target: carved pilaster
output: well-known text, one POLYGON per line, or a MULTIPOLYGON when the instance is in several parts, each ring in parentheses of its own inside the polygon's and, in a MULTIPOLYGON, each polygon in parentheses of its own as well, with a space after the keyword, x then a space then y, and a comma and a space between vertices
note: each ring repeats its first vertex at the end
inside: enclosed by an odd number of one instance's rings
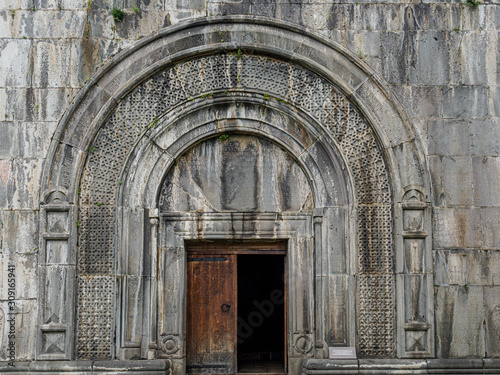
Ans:
POLYGON ((48 194, 40 209, 40 260, 38 268, 40 291, 40 306, 38 316, 37 359, 64 360, 74 359, 75 304, 76 284, 76 222, 74 205, 67 203, 65 193, 59 191, 48 194))
POLYGON ((433 341, 433 284, 432 261, 430 206, 420 188, 416 187, 406 187, 403 201, 399 206, 398 235, 398 244, 399 248, 396 267, 397 277, 398 311, 398 355, 402 358, 423 358, 432 357, 434 352, 433 341))

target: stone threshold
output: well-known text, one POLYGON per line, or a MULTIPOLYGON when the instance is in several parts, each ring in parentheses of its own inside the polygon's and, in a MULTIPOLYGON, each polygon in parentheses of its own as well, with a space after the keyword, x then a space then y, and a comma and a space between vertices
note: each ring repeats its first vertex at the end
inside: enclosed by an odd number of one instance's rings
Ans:
POLYGON ((374 375, 391 374, 466 374, 474 375, 493 374, 500 374, 500 358, 487 358, 483 359, 370 359, 348 360, 310 359, 304 361, 302 375, 332 375, 341 374, 345 375, 358 374, 374 375))
POLYGON ((171 361, 167 360, 105 360, 83 361, 31 361, 15 362, 15 367, 9 366, 7 362, 0 362, 0 375, 15 373, 27 374, 48 375, 64 374, 81 375, 114 374, 112 375, 166 375, 171 374, 171 361))
MULTIPOLYGON (((475 375, 492 374, 500 374, 500 358, 486 358, 484 359, 424 359, 420 360, 404 359, 370 359, 348 360, 312 359, 303 360, 302 375, 355 375, 359 374, 368 375, 397 374, 465 374, 475 375)), ((17 373, 24 374, 51 375, 61 374, 84 375, 106 374, 121 375, 171 375, 171 362, 167 360, 139 360, 131 361, 113 360, 95 361, 25 361, 15 362, 15 367, 8 366, 8 362, 0 362, 0 375, 17 373)))

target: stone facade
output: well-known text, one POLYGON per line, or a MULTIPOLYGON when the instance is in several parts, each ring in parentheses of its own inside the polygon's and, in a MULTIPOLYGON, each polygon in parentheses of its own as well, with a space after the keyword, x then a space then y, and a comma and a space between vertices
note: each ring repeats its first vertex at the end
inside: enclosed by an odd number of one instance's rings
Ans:
POLYGON ((372 2, 263 1, 5 0, 0 6, 0 313, 0 372, 40 373, 71 372, 80 374, 105 373, 183 374, 184 358, 182 260, 185 239, 288 239, 294 279, 300 280, 291 289, 290 373, 470 373, 500 373, 500 190, 499 5, 492 0, 475 7, 459 2, 372 2), (207 172, 207 160, 221 161, 228 151, 254 165, 255 177, 245 173, 244 191, 230 183, 230 172, 246 167, 224 163, 217 178, 207 172), (15 273, 15 368, 9 367, 9 282, 15 273), (359 360, 327 360, 321 348, 328 346, 355 346, 359 360), (112 19, 112 7, 126 10, 122 22, 112 19), (263 165, 266 159, 283 169, 263 165), (140 268, 129 259, 141 259, 140 268), (179 298, 163 299, 167 292, 179 298))

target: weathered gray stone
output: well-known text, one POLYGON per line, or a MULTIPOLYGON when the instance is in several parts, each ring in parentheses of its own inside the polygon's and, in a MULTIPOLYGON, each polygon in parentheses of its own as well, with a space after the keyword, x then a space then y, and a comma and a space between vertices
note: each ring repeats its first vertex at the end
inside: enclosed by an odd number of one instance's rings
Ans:
MULTIPOLYGON (((470 154, 470 148, 469 123, 465 120, 432 120, 428 122, 429 154, 432 155, 449 156, 456 155, 465 156, 470 154)), ((414 107, 419 109, 419 106, 414 107)))
MULTIPOLYGON (((408 78, 410 83, 414 84, 435 85, 440 85, 447 84, 450 79, 450 46, 456 44, 458 36, 453 33, 438 31, 425 31, 414 34, 410 34, 406 33, 405 36, 411 40, 415 37, 416 50, 411 49, 412 55, 405 55, 401 57, 405 66, 409 73, 408 78)), ((444 111, 446 116, 448 103, 445 96, 444 111)), ((405 41, 402 43, 411 43, 405 41)))
POLYGON ((489 156, 500 156, 500 123, 495 120, 473 120, 470 122, 471 144, 471 151, 472 155, 489 156))
MULTIPOLYGON (((405 108, 408 108, 408 112, 412 119, 430 118, 439 117, 442 112, 442 92, 438 87, 426 86, 393 86, 393 90, 400 101, 401 101, 405 108)), ((430 121, 430 125, 434 122, 430 121)), ((432 129, 428 130, 432 133, 432 129)))
POLYGON ((455 156, 451 157, 429 157, 429 164, 432 169, 431 173, 433 184, 434 203, 438 206, 460 206, 472 204, 473 200, 472 173, 472 163, 470 157, 455 156))
POLYGON ((33 87, 64 87, 71 86, 76 75, 76 70, 78 65, 71 61, 72 53, 72 40, 43 40, 36 43, 34 47, 34 58, 35 62, 33 87))
MULTIPOLYGON (((492 55, 484 52, 490 49, 494 49, 496 45, 496 41, 493 37, 493 33, 481 31, 471 31, 465 32, 459 31, 454 33, 460 36, 460 41, 453 44, 451 83, 462 85, 487 85, 491 80, 493 71, 490 67, 492 63, 492 55)), ((472 100, 468 98, 467 102, 472 100)))
POLYGON ((486 251, 482 250, 437 250, 434 254, 434 284, 439 285, 500 285, 500 252, 493 250, 486 251))
POLYGON ((16 11, 16 20, 14 32, 14 36, 18 38, 66 38, 70 39, 75 38, 83 38, 84 26, 86 18, 86 12, 82 10, 62 11, 45 11, 35 12, 31 10, 25 11, 16 11))
MULTIPOLYGON (((36 337, 37 315, 37 299, 28 300, 20 299, 16 299, 15 303, 14 310, 10 310, 8 303, 6 300, 0 301, 0 325, 2 326, 1 335, 2 339, 0 342, 0 360, 8 360, 7 355, 7 346, 9 341, 8 336, 10 332, 10 324, 7 320, 15 317, 15 343, 16 361, 29 360, 34 359, 36 337), (13 313, 9 317, 9 312, 13 313)), ((21 362, 20 366, 21 370, 24 366, 21 362)))
POLYGON ((47 374, 52 373, 58 371, 64 373, 70 372, 76 375, 89 375, 92 373, 93 361, 81 361, 35 361, 31 362, 29 369, 31 373, 40 373, 47 374))
POLYGON ((478 206, 500 206, 500 189, 498 189, 500 182, 500 157, 481 157, 477 156, 472 158, 472 165, 474 181, 475 181, 474 188, 474 203, 478 206))
POLYGON ((429 374, 471 374, 478 375, 483 374, 483 360, 479 359, 446 359, 439 358, 427 360, 427 366, 429 374))
MULTIPOLYGON (((12 36, 12 29, 11 25, 12 15, 13 15, 12 11, 4 10, 0 10, 0 38, 11 38, 12 36)), ((14 18, 15 16, 15 10, 14 12, 14 18)))
POLYGON ((467 209, 459 208, 434 208, 434 221, 433 225, 434 243, 434 248, 481 248, 483 243, 483 238, 481 228, 481 210, 476 208, 467 209))
POLYGON ((31 40, 15 39, 0 39, 0 87, 8 87, 12 88, 17 87, 26 87, 28 86, 30 71, 29 57, 31 52, 32 44, 31 40))
POLYGON ((259 138, 229 134, 224 139, 224 134, 217 138, 212 138, 178 159, 177 164, 167 175, 165 189, 171 184, 171 190, 165 202, 160 203, 160 209, 180 212, 185 211, 225 211, 230 210, 272 212, 311 210, 312 196, 307 180, 302 171, 293 161, 273 145, 259 138), (261 175, 258 171, 261 166, 265 172, 261 175), (201 161, 211 161, 206 163, 201 161))
POLYGON ((29 159, 38 158, 42 158, 46 156, 46 152, 51 140, 49 134, 52 134, 58 123, 52 122, 0 122, 0 158, 6 159, 11 158, 25 158, 29 159))
POLYGON ((0 251, 2 254, 27 253, 34 253, 38 251, 38 243, 37 239, 38 235, 38 211, 19 211, 9 210, 7 211, 0 211, 0 251))
MULTIPOLYGON (((495 86, 497 87, 491 87, 490 90, 493 104, 490 107, 492 111, 497 118, 500 117, 500 86, 495 86)), ((497 77, 500 77, 500 74, 497 74, 497 77)), ((500 78, 497 78, 497 81, 500 81, 500 78)))
POLYGON ((408 84, 408 68, 406 65, 405 59, 412 59, 416 53, 415 48, 415 32, 409 32, 405 34, 392 32, 381 32, 381 50, 385 52, 381 57, 381 70, 383 78, 390 84, 399 85, 408 84))
POLYGON ((35 119, 36 101, 35 94, 36 90, 30 88, 28 89, 0 89, 0 114, 4 122, 6 120, 11 121, 32 121, 35 119))
POLYGON ((455 87, 446 87, 443 92, 443 113, 445 118, 484 118, 489 114, 488 103, 488 88, 483 86, 459 86, 455 87))
POLYGON ((481 224, 483 235, 483 248, 488 249, 500 249, 500 231, 496 230, 500 221, 500 207, 492 207, 488 208, 483 208, 481 211, 481 224))
POLYGON ((36 91, 37 99, 37 103, 35 106, 35 116, 41 121, 59 121, 63 113, 67 106, 72 100, 77 93, 76 89, 66 88, 50 88, 48 89, 41 89, 36 91))
POLYGON ((0 160, 0 171, 2 171, 2 177, 0 180, 0 207, 3 209, 36 209, 39 196, 39 179, 42 161, 34 159, 12 159, 10 160, 0 160))
POLYGON ((38 295, 38 286, 36 282, 24 282, 31 279, 36 280, 36 266, 38 259, 36 252, 27 252, 23 254, 4 254, 0 255, 0 263, 2 266, 0 284, 0 300, 8 300, 9 282, 9 277, 8 266, 15 266, 15 291, 16 299, 35 299, 38 295))
POLYGON ((447 358, 482 357, 485 355, 485 331, 483 323, 485 310, 484 305, 484 289, 480 286, 470 286, 449 286, 437 288, 436 303, 436 319, 437 353, 438 357, 447 358))
POLYGON ((500 287, 498 286, 489 286, 484 288, 484 302, 486 313, 485 319, 486 331, 486 352, 488 356, 499 358, 500 354, 500 344, 497 333, 499 332, 500 328, 500 287))

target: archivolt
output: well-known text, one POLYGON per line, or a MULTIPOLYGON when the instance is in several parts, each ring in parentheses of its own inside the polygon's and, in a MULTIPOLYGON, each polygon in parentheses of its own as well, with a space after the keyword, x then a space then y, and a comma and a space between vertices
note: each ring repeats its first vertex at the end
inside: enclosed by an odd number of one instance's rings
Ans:
MULTIPOLYGON (((361 353, 365 355, 387 356, 393 353, 393 335, 386 333, 394 331, 393 300, 393 254, 391 193, 389 179, 382 152, 369 125, 347 98, 325 79, 298 65, 264 56, 225 53, 196 58, 171 66, 143 82, 119 103, 93 141, 84 171, 80 204, 82 222, 78 263, 81 271, 80 285, 83 290, 96 288, 101 294, 106 287, 94 283, 105 283, 112 294, 112 285, 96 275, 113 276, 111 235, 116 203, 116 193, 120 185, 120 175, 127 158, 142 135, 153 130, 160 120, 168 123, 168 111, 194 100, 209 101, 215 95, 233 100, 232 93, 248 92, 257 95, 263 103, 270 101, 306 113, 324 127, 336 142, 352 174, 358 210, 359 286, 362 290, 360 301, 359 340, 361 353), (374 337, 384 338, 384 342, 374 342, 374 337), (102 233, 102 238, 96 237, 96 233, 102 233)), ((95 334, 90 328, 94 313, 93 305, 86 303, 87 294, 79 293, 78 348, 81 357, 93 357, 95 334)), ((102 331, 110 333, 111 321, 101 320, 102 331)), ((332 205, 331 201, 322 201, 319 206, 332 205)), ((233 117, 238 118, 243 114, 235 113, 233 117)))
MULTIPOLYGON (((93 78, 79 94, 63 118, 53 140, 41 184, 45 189, 43 203, 72 204, 79 199, 80 224, 78 271, 78 356, 83 357, 109 357, 114 280, 113 254, 114 218, 121 178, 128 159, 136 146, 170 112, 193 101, 209 101, 225 95, 230 99, 233 92, 248 93, 259 98, 263 105, 268 101, 288 112, 304 112, 324 128, 337 145, 350 173, 355 192, 349 203, 357 208, 359 267, 358 287, 362 290, 359 306, 359 349, 364 356, 392 356, 394 352, 393 219, 394 204, 402 199, 406 186, 427 187, 428 182, 420 151, 408 122, 385 86, 367 66, 341 47, 326 41, 290 24, 252 18, 233 17, 192 21, 164 30, 118 55, 100 71, 93 78)), ((68 320, 60 323, 71 332, 76 320, 70 313, 68 320)), ((51 301, 51 289, 41 288, 41 301, 51 301)), ((72 357, 70 348, 62 358, 72 357)), ((45 310, 41 309, 41 322, 45 310)))

